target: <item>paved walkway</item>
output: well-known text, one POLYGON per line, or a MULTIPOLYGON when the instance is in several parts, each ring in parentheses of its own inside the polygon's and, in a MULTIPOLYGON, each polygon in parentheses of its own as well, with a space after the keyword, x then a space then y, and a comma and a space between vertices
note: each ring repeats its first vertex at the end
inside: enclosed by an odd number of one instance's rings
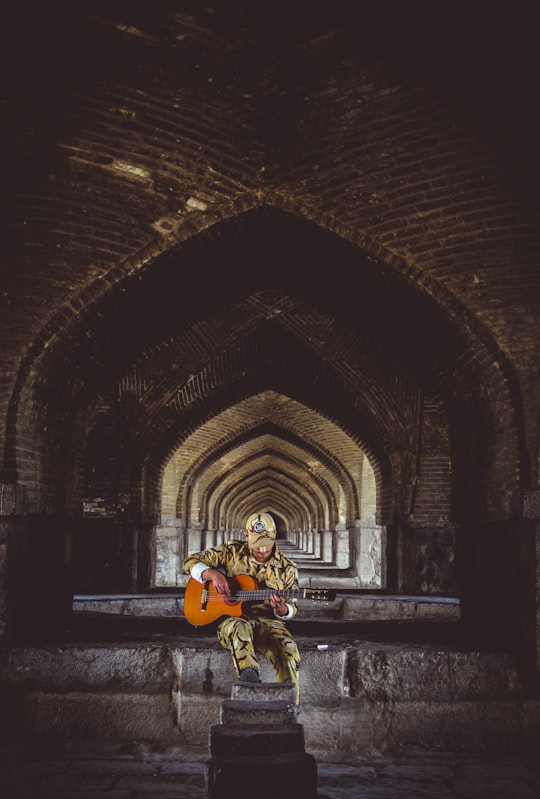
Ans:
MULTIPOLYGON (((540 765, 527 758, 458 755, 449 753, 423 754, 388 756, 366 756, 349 765, 318 762, 318 799, 540 799, 540 765)), ((141 750, 127 754, 81 753, 68 757, 39 759, 14 751, 0 751, 0 796, 4 799, 208 799, 205 784, 205 757, 198 754, 189 760, 169 754, 155 754, 141 750)), ((256 797, 258 792, 251 789, 238 794, 256 797)), ((303 797, 299 786, 298 799, 308 799, 303 797)))

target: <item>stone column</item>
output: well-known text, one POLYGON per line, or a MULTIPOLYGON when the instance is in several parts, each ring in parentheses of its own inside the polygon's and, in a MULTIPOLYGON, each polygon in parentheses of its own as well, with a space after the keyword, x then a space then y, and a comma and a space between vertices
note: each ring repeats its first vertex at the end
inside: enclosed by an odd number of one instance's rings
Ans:
POLYGON ((17 527, 20 526, 19 517, 24 510, 25 502, 24 486, 14 483, 0 483, 0 637, 5 637, 8 625, 8 542, 11 536, 16 536, 17 527))
POLYGON ((351 564, 350 559, 350 535, 349 530, 345 529, 336 530, 335 536, 336 546, 336 551, 335 555, 336 561, 336 565, 338 568, 345 569, 350 568, 351 564))
POLYGON ((333 540, 333 534, 331 530, 325 530, 320 533, 322 537, 321 551, 321 555, 323 562, 327 563, 331 563, 334 561, 333 540))
POLYGON ((540 674, 540 489, 525 492, 523 507, 524 518, 532 521, 532 531, 530 544, 526 549, 524 560, 528 560, 530 564, 530 576, 531 586, 527 589, 529 596, 525 596, 525 603, 531 610, 530 636, 533 642, 536 670, 540 674))
POLYGON ((2 636, 11 639, 27 639, 42 640, 52 635, 62 634, 70 621, 73 592, 68 560, 71 530, 73 525, 72 519, 29 512, 24 483, 0 483, 0 631, 2 636))

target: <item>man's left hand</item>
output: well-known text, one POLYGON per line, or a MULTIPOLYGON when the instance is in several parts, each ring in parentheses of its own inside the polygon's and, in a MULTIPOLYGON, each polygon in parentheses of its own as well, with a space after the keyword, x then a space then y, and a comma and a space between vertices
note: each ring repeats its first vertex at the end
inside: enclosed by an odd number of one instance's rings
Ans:
POLYGON ((288 614, 289 610, 284 598, 280 594, 276 593, 270 595, 270 605, 279 616, 284 616, 288 614))

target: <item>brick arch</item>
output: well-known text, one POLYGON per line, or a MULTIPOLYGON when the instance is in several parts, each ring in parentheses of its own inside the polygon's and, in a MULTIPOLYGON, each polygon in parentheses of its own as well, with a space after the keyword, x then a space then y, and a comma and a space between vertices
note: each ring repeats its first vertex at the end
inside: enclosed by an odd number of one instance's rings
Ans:
POLYGON ((218 502, 218 513, 222 513, 224 519, 235 520, 230 526, 234 529, 242 527, 242 520, 248 517, 251 508, 271 503, 285 518, 296 518, 301 529, 309 529, 308 524, 324 529, 324 507, 320 499, 312 489, 298 490, 299 482, 288 480, 282 471, 263 469, 253 471, 236 485, 224 491, 218 502))
MULTIPOLYGON (((6 445, 5 469, 17 472, 17 435, 24 444, 22 418, 35 417, 39 427, 49 431, 34 452, 46 452, 50 460, 46 469, 37 464, 20 475, 35 485, 36 495, 47 488, 43 484, 43 472, 51 472, 58 439, 78 435, 78 430, 66 431, 66 418, 77 419, 95 396, 118 377, 118 362, 128 364, 141 357, 141 352, 167 351, 173 324, 172 307, 160 317, 160 326, 136 329, 132 325, 119 336, 114 336, 116 315, 124 322, 149 300, 162 280, 159 296, 163 299, 163 273, 170 275, 180 256, 188 259, 193 271, 205 242, 198 241, 191 253, 173 247, 146 266, 145 271, 129 275, 121 285, 111 285, 99 300, 79 309, 76 317, 72 314, 73 303, 64 319, 59 313, 35 343, 19 372, 19 390, 13 394, 9 417, 11 434, 6 445), (124 292, 130 296, 127 302, 121 302, 124 292), (146 276, 151 277, 149 293, 146 276), (92 331, 91 341, 84 333, 92 331)), ((430 382, 431 391, 444 394, 457 422, 463 405, 461 389, 467 383, 466 403, 477 402, 477 418, 481 424, 486 398, 478 399, 485 384, 508 397, 508 421, 518 428, 519 417, 515 410, 517 398, 508 394, 517 383, 508 379, 510 366, 493 345, 487 350, 487 337, 480 324, 437 284, 393 256, 387 264, 382 261, 371 263, 367 254, 356 246, 346 249, 337 237, 321 238, 317 228, 280 211, 277 215, 278 225, 283 223, 288 231, 297 229, 296 250, 301 253, 308 237, 315 234, 318 244, 325 242, 327 258, 343 257, 343 275, 350 274, 354 265, 370 279, 382 298, 396 298, 405 285, 410 287, 412 297, 445 335, 443 349, 438 353, 430 343, 421 341, 421 331, 404 329, 398 338, 381 332, 380 336, 386 348, 393 343, 398 356, 410 358, 406 364, 419 373, 420 379, 430 382), (455 338, 448 335, 449 329, 458 332, 455 338)), ((228 239, 213 233, 214 247, 221 247, 224 240, 234 243, 237 227, 258 232, 268 224, 268 208, 236 218, 228 239)), ((239 273, 227 288, 227 295, 234 299, 246 281, 255 280, 244 253, 239 273)), ((193 303, 199 314, 213 311, 194 290, 200 304, 193 303)), ((325 312, 338 313, 337 305, 324 297, 325 312)), ((520 461, 518 455, 510 451, 508 468, 520 461)), ((399 302, 391 302, 391 313, 399 314, 399 302)), ((40 442, 41 430, 26 432, 40 442)), ((276 219, 272 211, 268 236, 276 219)), ((203 324, 200 333, 208 333, 208 328, 203 324)), ((488 469, 486 455, 481 464, 488 469)), ((298 288, 306 282, 297 278, 298 288)), ((69 453, 69 443, 61 449, 69 453)))
MULTIPOLYGON (((391 375, 406 383, 406 392, 413 393, 418 390, 395 362, 391 368, 377 372, 376 360, 384 358, 388 365, 389 356, 377 347, 374 341, 350 341, 340 336, 341 352, 332 359, 325 348, 329 342, 317 343, 312 333, 315 329, 311 319, 307 318, 302 332, 289 325, 286 312, 274 320, 260 319, 248 309, 242 309, 243 321, 235 322, 230 339, 225 336, 218 347, 201 350, 201 368, 197 371, 193 369, 191 359, 188 355, 189 374, 179 388, 177 384, 185 378, 177 372, 170 374, 153 389, 148 389, 145 398, 151 408, 155 408, 158 395, 167 399, 146 426, 146 438, 154 443, 166 424, 159 416, 160 412, 172 419, 190 414, 196 397, 208 405, 208 396, 222 391, 227 382, 253 382, 247 389, 248 395, 262 385, 270 387, 271 379, 265 375, 264 370, 284 384, 287 380, 308 386, 314 396, 339 390, 353 408, 369 405, 364 398, 371 397, 371 422, 386 446, 391 442, 385 438, 385 423, 377 424, 376 415, 383 419, 388 414, 387 407, 397 413, 396 401, 391 392, 391 375), (346 376, 338 369, 339 355, 351 359, 351 368, 346 376), (376 396, 380 401, 381 407, 375 415, 376 396)), ((196 429, 197 421, 182 424, 183 436, 188 435, 196 429)), ((174 345, 180 351, 184 345, 181 340, 174 345)), ((219 316, 209 322, 219 324, 219 316)), ((141 378, 135 373, 134 380, 141 378)))
MULTIPOLYGON (((230 438, 226 444, 203 452, 200 459, 185 471, 178 489, 178 516, 189 518, 189 507, 186 507, 189 486, 197 482, 206 470, 211 471, 212 465, 216 463, 216 475, 207 481, 200 502, 209 525, 215 528, 219 526, 218 516, 223 514, 224 495, 229 489, 230 473, 235 474, 235 482, 243 480, 264 462, 269 474, 275 471, 272 463, 278 463, 280 471, 289 476, 288 482, 295 481, 300 495, 310 496, 312 505, 319 508, 316 514, 319 527, 325 526, 325 522, 333 527, 338 519, 336 485, 342 486, 347 499, 350 517, 355 520, 359 514, 359 500, 354 482, 347 470, 335 455, 327 451, 323 442, 311 441, 274 423, 256 426, 230 438), (229 471, 224 473, 220 465, 223 451, 226 451, 229 471), (317 472, 310 468, 308 461, 315 459, 321 464, 317 472), (323 502, 328 509, 326 514, 323 508, 323 502)), ((239 520, 227 512, 228 525, 233 528, 238 527, 239 520)), ((322 428, 326 421, 320 417, 319 423, 322 428)))
MULTIPOLYGON (((344 485, 354 511, 358 512, 358 502, 353 489, 353 481, 343 461, 327 448, 318 440, 301 435, 298 431, 284 425, 283 420, 264 422, 256 421, 245 425, 241 425, 226 436, 219 436, 218 445, 202 448, 199 456, 191 459, 178 488, 178 499, 176 506, 178 516, 183 514, 183 503, 182 498, 188 481, 196 481, 201 473, 208 468, 209 461, 216 461, 242 448, 251 457, 249 446, 252 442, 267 441, 267 440, 280 442, 293 453, 304 453, 305 457, 320 460, 328 472, 337 482, 344 485)), ((305 406, 304 410, 321 425, 328 425, 328 421, 305 406)), ((328 482, 321 474, 314 474, 312 479, 323 484, 328 482)), ((291 462, 297 461, 300 456, 289 453, 288 457, 291 462)), ((248 415, 250 401, 253 397, 243 401, 248 407, 248 415)))
MULTIPOLYGON (((224 475, 214 480, 202 493, 202 505, 207 525, 214 528, 222 526, 223 519, 228 518, 227 528, 232 529, 239 527, 239 521, 229 509, 231 502, 237 501, 238 496, 245 491, 245 487, 258 476, 262 480, 267 480, 275 485, 281 480, 286 493, 292 491, 308 507, 312 509, 312 517, 317 519, 319 526, 323 526, 326 517, 335 515, 337 505, 335 497, 327 484, 322 491, 321 479, 315 480, 301 467, 299 462, 293 464, 291 458, 283 451, 268 449, 261 458, 254 456, 244 459, 241 465, 236 465, 233 473, 235 482, 231 482, 230 475, 224 475), (279 468, 273 465, 273 463, 279 464, 279 468), (306 485, 307 477, 311 478, 306 485), (330 510, 325 513, 326 506, 330 510)), ((189 517, 189 507, 185 514, 189 517)))
MULTIPOLYGON (((189 410, 189 417, 182 417, 181 414, 173 415, 173 420, 177 419, 178 428, 182 431, 183 438, 194 433, 201 424, 211 418, 217 413, 219 408, 218 397, 214 392, 212 395, 212 408, 210 413, 207 413, 206 403, 201 403, 198 416, 194 416, 195 410, 191 406, 189 410)), ((245 376, 242 384, 242 391, 252 393, 253 383, 257 381, 256 372, 253 372, 253 366, 249 366, 251 370, 250 374, 255 374, 255 378, 249 376, 245 376)), ((177 441, 176 437, 167 432, 164 435, 164 440, 167 446, 170 447, 169 440, 177 441)), ((156 435, 147 436, 154 440, 154 450, 159 452, 159 440, 156 435)), ((150 447, 144 444, 141 449, 148 456, 150 447)), ((313 405, 314 401, 314 397, 305 397, 309 405, 313 405)), ((235 401, 230 394, 229 390, 226 401, 230 403, 235 401)), ((362 444, 361 438, 355 433, 356 443, 362 444)), ((169 449, 168 448, 163 456, 165 460, 169 455, 169 449)), ((220 373, 224 370, 220 367, 216 367, 216 372, 220 373)), ((271 388, 273 377, 268 384, 271 388)), ((158 425, 156 429, 163 428, 163 425, 158 425)), ((379 444, 379 449, 384 450, 383 446, 379 444)), ((269 380, 268 373, 264 379, 269 380)), ((337 416, 333 423, 337 423, 337 416)), ((356 503, 352 503, 351 507, 354 507, 356 503)), ((390 397, 387 402, 390 406, 390 397)), ((378 393, 382 396, 380 388, 378 393)), ((325 414, 328 416, 328 409, 325 414)), ((308 369, 310 368, 308 360, 308 369)))
MULTIPOLYGON (((334 426, 348 435, 359 450, 365 452, 372 463, 380 489, 381 498, 392 496, 391 473, 390 462, 385 453, 385 448, 377 438, 373 429, 368 433, 366 422, 362 422, 360 415, 350 414, 348 422, 336 412, 335 400, 331 403, 331 397, 321 392, 316 396, 307 391, 303 382, 294 382, 290 375, 285 378, 275 371, 270 372, 265 364, 259 364, 240 379, 228 385, 227 389, 212 394, 211 411, 202 404, 196 409, 191 408, 188 414, 176 417, 173 429, 164 438, 164 443, 168 445, 161 450, 160 441, 156 439, 154 449, 151 454, 156 460, 156 468, 150 469, 146 463, 150 475, 162 469, 164 464, 171 456, 174 449, 204 425, 214 422, 217 426, 218 441, 221 441, 221 431, 218 424, 219 414, 243 401, 246 402, 253 393, 253 385, 257 383, 257 378, 261 376, 260 390, 277 391, 309 409, 311 414, 315 413, 326 426, 334 426), (175 448, 169 449, 169 441, 175 441, 175 448)), ((358 514, 357 501, 350 503, 351 510, 358 514)), ((297 421, 297 430, 294 436, 303 436, 302 430, 297 421)), ((249 432, 253 427, 253 422, 246 423, 249 432)), ((339 460, 339 454, 332 457, 336 464, 339 460)), ((306 434, 306 440, 313 440, 313 435, 306 434)), ((155 490, 159 492, 159 486, 155 483, 155 490)), ((240 427, 240 435, 245 431, 240 427)), ((349 482, 345 479, 344 486, 349 482)))
POLYGON ((279 513, 274 510, 271 514, 274 520, 276 528, 277 538, 278 542, 285 539, 288 527, 285 519, 279 513))

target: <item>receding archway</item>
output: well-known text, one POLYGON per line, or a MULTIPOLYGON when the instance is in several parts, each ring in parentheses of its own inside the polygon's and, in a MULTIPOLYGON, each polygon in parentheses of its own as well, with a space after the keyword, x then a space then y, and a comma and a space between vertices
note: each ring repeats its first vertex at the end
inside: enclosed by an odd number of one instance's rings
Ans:
POLYGON ((246 516, 255 506, 272 512, 278 522, 279 538, 296 547, 301 573, 317 574, 318 580, 326 571, 334 584, 342 576, 360 588, 382 588, 384 583, 383 528, 377 524, 377 495, 375 473, 363 449, 333 421, 299 402, 274 391, 266 391, 239 402, 199 427, 172 455, 163 471, 161 523, 157 528, 156 585, 184 585, 186 578, 180 571, 180 563, 189 552, 217 544, 231 537, 241 537, 246 516), (247 419, 257 420, 250 423, 251 433, 246 435, 247 419), (241 434, 234 434, 235 424, 241 434))

